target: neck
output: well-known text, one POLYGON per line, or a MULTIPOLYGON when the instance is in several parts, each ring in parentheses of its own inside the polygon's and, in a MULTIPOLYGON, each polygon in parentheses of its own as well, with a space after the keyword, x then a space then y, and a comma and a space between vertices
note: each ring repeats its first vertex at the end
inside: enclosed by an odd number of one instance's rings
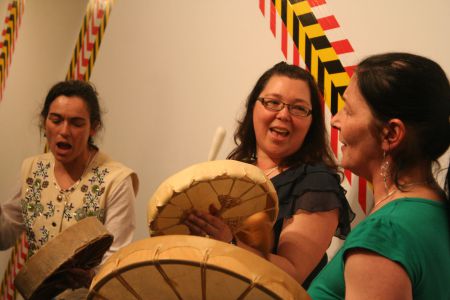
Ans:
POLYGON ((257 155, 257 159, 255 165, 259 167, 260 169, 265 170, 266 170, 279 166, 280 162, 281 164, 281 159, 278 159, 270 157, 263 152, 262 151, 258 151, 257 155))
POLYGON ((70 162, 65 163, 56 160, 54 169, 55 177, 58 182, 62 188, 64 188, 71 185, 82 177, 86 170, 96 150, 88 148, 88 151, 86 151, 76 159, 70 162))

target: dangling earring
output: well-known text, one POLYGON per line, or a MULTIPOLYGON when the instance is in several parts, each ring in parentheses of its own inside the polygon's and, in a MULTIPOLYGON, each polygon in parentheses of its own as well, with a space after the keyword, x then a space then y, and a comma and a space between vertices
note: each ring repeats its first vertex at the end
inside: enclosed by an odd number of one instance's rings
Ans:
POLYGON ((380 169, 380 174, 383 178, 384 185, 386 193, 388 193, 389 190, 387 184, 387 179, 390 175, 390 164, 388 160, 386 160, 386 151, 384 151, 383 154, 383 162, 380 169))

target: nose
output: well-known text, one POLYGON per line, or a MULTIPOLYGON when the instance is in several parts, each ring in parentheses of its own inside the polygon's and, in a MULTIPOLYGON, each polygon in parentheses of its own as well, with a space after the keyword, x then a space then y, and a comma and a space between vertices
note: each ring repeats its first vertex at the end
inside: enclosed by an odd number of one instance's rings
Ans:
POLYGON ((67 121, 63 121, 60 128, 60 132, 59 133, 63 136, 67 136, 69 134, 70 130, 70 125, 67 121))
POLYGON ((331 119, 331 126, 337 129, 340 129, 340 120, 339 115, 340 117, 340 111, 338 111, 331 119))
POLYGON ((283 120, 290 118, 291 116, 290 112, 289 111, 288 107, 285 103, 283 107, 280 111, 277 112, 277 118, 280 119, 285 119, 283 120))

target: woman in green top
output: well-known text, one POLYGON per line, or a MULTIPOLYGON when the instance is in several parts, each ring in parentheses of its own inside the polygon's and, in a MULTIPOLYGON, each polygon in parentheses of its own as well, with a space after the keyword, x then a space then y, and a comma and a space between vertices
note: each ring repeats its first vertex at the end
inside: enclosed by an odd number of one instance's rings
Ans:
POLYGON ((342 144, 342 166, 373 183, 374 193, 374 206, 369 216, 351 232, 342 248, 313 282, 307 292, 315 299, 450 299, 450 257, 449 204, 448 197, 435 181, 432 172, 432 165, 448 149, 450 141, 450 91, 448 78, 440 66, 427 58, 405 53, 389 53, 370 57, 360 63, 344 95, 345 107, 332 118, 332 125, 339 130, 342 144))

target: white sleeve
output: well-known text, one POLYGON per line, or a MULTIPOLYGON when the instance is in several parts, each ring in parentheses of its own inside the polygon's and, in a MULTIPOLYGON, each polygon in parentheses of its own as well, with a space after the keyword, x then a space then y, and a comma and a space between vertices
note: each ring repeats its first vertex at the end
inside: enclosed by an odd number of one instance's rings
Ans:
POLYGON ((104 224, 107 230, 115 237, 111 247, 105 254, 103 258, 102 263, 111 255, 116 252, 121 248, 132 242, 135 229, 135 195, 131 175, 125 178, 111 193, 110 197, 106 201, 105 218, 105 222, 104 224))
POLYGON ((21 191, 19 186, 17 189, 17 191, 13 197, 4 203, 0 203, 0 250, 5 250, 13 246, 20 234, 25 228, 23 222, 22 210, 20 202, 21 191))

